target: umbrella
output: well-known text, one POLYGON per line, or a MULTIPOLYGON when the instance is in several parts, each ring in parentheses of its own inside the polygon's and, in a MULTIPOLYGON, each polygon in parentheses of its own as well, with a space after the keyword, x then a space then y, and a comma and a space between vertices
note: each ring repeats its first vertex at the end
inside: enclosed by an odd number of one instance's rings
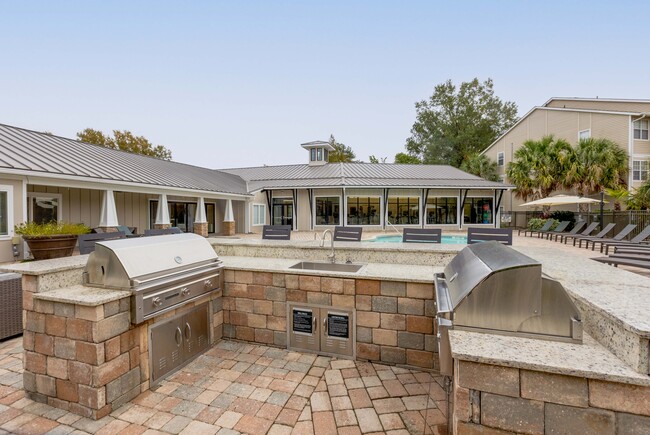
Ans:
POLYGON ((551 206, 555 205, 576 204, 591 204, 600 203, 600 200, 576 196, 564 195, 555 195, 557 196, 548 197, 533 201, 522 204, 519 206, 551 206))

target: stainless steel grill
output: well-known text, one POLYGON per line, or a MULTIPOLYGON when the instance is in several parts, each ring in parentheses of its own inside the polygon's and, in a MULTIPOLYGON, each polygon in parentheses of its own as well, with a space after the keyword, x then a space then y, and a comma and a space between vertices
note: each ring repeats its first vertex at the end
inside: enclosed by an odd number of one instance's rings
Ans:
POLYGON ((219 288, 222 264, 209 242, 203 237, 193 234, 178 234, 161 236, 126 239, 98 242, 94 252, 90 254, 84 274, 84 284, 91 286, 132 291, 131 303, 132 322, 137 324, 164 312, 172 310, 219 288))
POLYGON ((436 319, 441 374, 452 375, 452 359, 448 334, 449 329, 459 329, 561 341, 582 343, 582 327, 579 311, 560 283, 542 274, 541 264, 511 248, 496 242, 487 242, 468 246, 456 255, 441 274, 435 274, 435 281, 437 312, 436 319))

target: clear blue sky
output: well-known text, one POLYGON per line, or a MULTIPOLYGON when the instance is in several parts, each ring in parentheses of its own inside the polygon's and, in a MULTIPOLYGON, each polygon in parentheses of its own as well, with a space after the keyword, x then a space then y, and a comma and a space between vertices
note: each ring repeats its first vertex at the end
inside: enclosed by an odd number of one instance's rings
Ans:
POLYGON ((87 126, 103 130, 126 129, 172 149, 174 160, 215 168, 306 162, 306 154, 298 144, 331 135, 354 149, 360 159, 367 161, 370 154, 391 159, 402 150, 415 117, 414 102, 429 97, 435 85, 450 78, 457 83, 475 78, 493 78, 498 96, 517 103, 520 115, 553 96, 649 98, 650 56, 647 40, 648 3, 642 1, 539 1, 535 2, 513 1, 334 2, 262 1, 232 2, 128 1, 1 1, 0 15, 0 122, 70 137, 87 126))

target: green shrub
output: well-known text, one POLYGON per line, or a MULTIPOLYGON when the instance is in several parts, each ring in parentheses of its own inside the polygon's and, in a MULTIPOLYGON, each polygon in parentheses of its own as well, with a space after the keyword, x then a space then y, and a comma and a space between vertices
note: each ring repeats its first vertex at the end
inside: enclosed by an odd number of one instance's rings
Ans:
MULTIPOLYGON (((548 219, 537 218, 533 218, 528 221, 527 227, 529 231, 536 231, 540 229, 545 225, 548 220, 548 219)), ((551 226, 551 230, 555 228, 559 222, 555 219, 551 219, 555 223, 551 226)))
POLYGON ((574 212, 568 211, 555 211, 551 213, 550 217, 560 222, 565 221, 570 221, 570 223, 566 230, 571 230, 573 227, 575 223, 575 216, 574 212))
POLYGON ((74 224, 62 222, 36 223, 32 222, 26 222, 14 227, 15 234, 30 237, 43 237, 59 235, 75 235, 86 234, 90 232, 90 228, 82 224, 74 224))

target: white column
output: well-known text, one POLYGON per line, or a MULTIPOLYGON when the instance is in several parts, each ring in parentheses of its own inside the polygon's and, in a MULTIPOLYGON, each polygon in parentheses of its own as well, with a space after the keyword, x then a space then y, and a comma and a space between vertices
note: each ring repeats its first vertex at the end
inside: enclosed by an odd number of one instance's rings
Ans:
POLYGON ((245 203, 244 212, 244 232, 246 233, 250 233, 251 231, 251 208, 252 200, 247 199, 245 203))
POLYGON ((115 203, 114 194, 112 190, 107 190, 103 192, 101 208, 100 217, 99 227, 114 227, 119 225, 115 203))
POLYGON ((232 201, 233 200, 229 199, 226 201, 226 205, 224 215, 224 222, 234 222, 234 219, 232 205, 232 201))
POLYGON ((171 225, 170 221, 168 204, 167 201, 167 197, 164 193, 159 195, 158 205, 156 217, 155 224, 160 225, 171 225))
POLYGON ((207 223, 207 219, 206 217, 204 199, 203 197, 199 197, 197 203, 197 209, 195 217, 194 223, 207 223))

